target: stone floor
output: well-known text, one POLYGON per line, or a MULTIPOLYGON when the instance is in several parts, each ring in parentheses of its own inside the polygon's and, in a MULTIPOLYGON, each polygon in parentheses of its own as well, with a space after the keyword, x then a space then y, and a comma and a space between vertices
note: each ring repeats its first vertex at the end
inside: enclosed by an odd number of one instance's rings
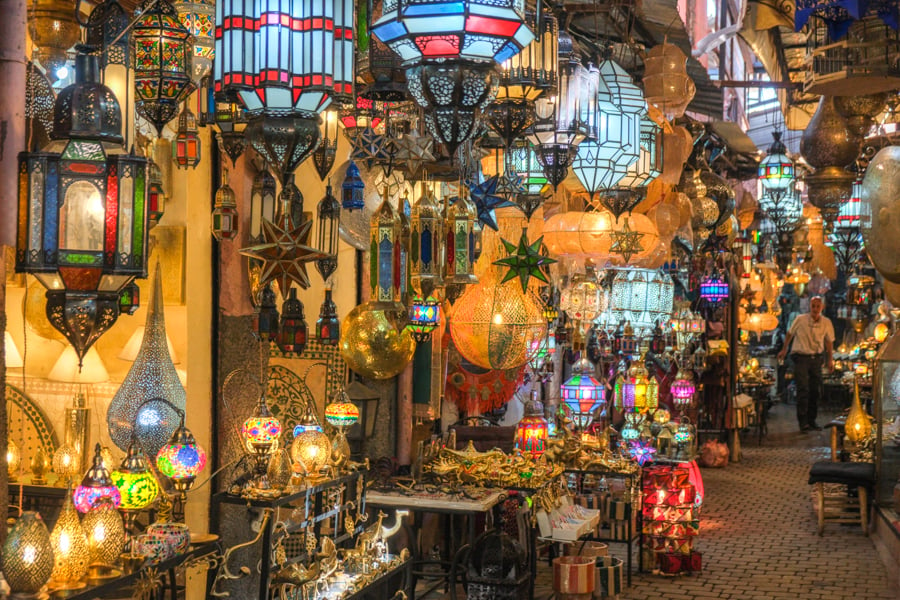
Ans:
MULTIPOLYGON (((857 526, 828 524, 822 537, 818 537, 807 478, 810 463, 828 457, 828 432, 798 433, 792 406, 776 405, 770 413, 768 436, 758 446, 755 429, 743 439, 743 460, 721 469, 703 469, 706 497, 702 510, 700 536, 694 546, 703 554, 703 573, 687 576, 667 577, 650 573, 634 573, 631 587, 623 591, 619 600, 687 600, 691 599, 790 600, 900 600, 900 587, 897 573, 888 574, 872 543, 857 526)), ((552 573, 546 560, 542 560, 537 577, 535 599, 544 600, 552 597, 552 573)), ((624 546, 611 543, 611 552, 624 559, 624 546)))

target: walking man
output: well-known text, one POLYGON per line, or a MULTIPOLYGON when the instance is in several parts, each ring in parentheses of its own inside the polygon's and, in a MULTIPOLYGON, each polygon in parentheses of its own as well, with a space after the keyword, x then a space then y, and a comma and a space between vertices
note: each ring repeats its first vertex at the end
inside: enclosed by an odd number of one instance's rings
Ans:
POLYGON ((793 371, 797 389, 797 417, 801 432, 822 429, 816 423, 817 407, 823 384, 822 375, 823 363, 830 372, 833 368, 833 355, 834 329, 831 320, 822 314, 824 302, 821 296, 815 296, 810 300, 808 313, 798 315, 793 321, 782 349, 778 354, 778 359, 783 360, 790 348, 794 367, 793 371))

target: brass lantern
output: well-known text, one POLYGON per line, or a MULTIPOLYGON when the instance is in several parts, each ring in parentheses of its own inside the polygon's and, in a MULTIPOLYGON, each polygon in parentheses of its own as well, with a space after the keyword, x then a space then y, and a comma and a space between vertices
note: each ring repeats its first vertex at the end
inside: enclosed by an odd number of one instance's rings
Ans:
POLYGON ((16 271, 33 273, 47 289, 47 316, 53 326, 65 335, 81 359, 98 337, 114 324, 119 314, 119 294, 136 277, 146 277, 148 221, 147 188, 147 159, 130 154, 107 154, 107 150, 121 147, 121 114, 118 102, 110 90, 98 82, 98 57, 80 53, 76 59, 76 82, 59 93, 54 109, 53 142, 40 152, 20 153, 18 183, 19 205, 16 264, 16 271))
POLYGON ((186 169, 191 168, 196 168, 201 159, 201 142, 199 136, 196 116, 185 104, 178 118, 178 125, 175 138, 172 143, 172 154, 178 168, 186 169))
POLYGON ((80 28, 76 18, 76 8, 73 0, 36 0, 28 3, 28 33, 34 45, 33 58, 40 62, 52 79, 56 79, 56 71, 66 64, 66 55, 68 50, 80 40, 80 28))

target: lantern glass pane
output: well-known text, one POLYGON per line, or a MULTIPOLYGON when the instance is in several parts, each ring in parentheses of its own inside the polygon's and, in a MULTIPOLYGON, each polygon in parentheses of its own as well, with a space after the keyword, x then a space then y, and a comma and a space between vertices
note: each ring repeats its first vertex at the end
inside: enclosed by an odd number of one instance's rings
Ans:
POLYGON ((127 255, 131 254, 132 238, 132 227, 134 216, 134 182, 129 172, 126 176, 119 178, 118 186, 119 196, 119 205, 118 248, 119 255, 127 255))
POLYGON ((59 240, 62 249, 98 252, 103 251, 104 231, 104 205, 100 189, 94 183, 87 181, 74 181, 67 188, 60 214, 59 240))

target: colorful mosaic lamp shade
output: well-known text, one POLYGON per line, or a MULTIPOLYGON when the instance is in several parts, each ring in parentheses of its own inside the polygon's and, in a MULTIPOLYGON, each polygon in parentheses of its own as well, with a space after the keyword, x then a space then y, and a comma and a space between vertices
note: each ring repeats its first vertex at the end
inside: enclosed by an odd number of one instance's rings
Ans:
POLYGON ((524 415, 517 424, 515 435, 515 447, 524 454, 534 459, 538 458, 544 453, 549 435, 549 426, 544 414, 543 404, 538 401, 535 396, 525 406, 524 415))
POLYGON ((193 434, 182 423, 173 434, 168 444, 162 447, 159 451, 156 459, 157 467, 161 473, 170 479, 175 489, 184 500, 197 475, 202 471, 206 464, 207 458, 205 450, 197 444, 193 434))
POLYGON ((99 443, 95 445, 95 452, 91 466, 86 473, 80 485, 75 488, 73 495, 73 501, 76 508, 80 513, 85 513, 99 506, 101 502, 108 501, 117 507, 121 504, 121 494, 113 482, 109 472, 104 465, 101 453, 101 447, 99 443))
POLYGON ((214 90, 233 100, 239 99, 251 116, 266 114, 270 116, 301 115, 308 118, 322 112, 335 100, 350 100, 352 96, 354 65, 354 9, 352 0, 275 0, 219 0, 216 4, 215 35, 214 90))
POLYGON ((295 439, 297 437, 302 433, 309 430, 313 430, 322 432, 322 428, 318 421, 314 411, 311 406, 307 406, 307 408, 299 421, 293 430, 293 435, 295 439))
POLYGON ((670 387, 674 407, 682 411, 691 406, 696 388, 694 382, 680 369, 676 375, 676 379, 670 387))
POLYGON ((133 442, 129 447, 127 453, 120 466, 111 473, 112 481, 119 491, 121 498, 120 509, 127 514, 134 513, 147 509, 155 500, 160 492, 159 485, 154 474, 151 470, 143 452, 137 443, 133 442))
POLYGON ((714 275, 705 279, 700 285, 700 297, 705 300, 712 302, 718 302, 727 299, 729 295, 729 286, 727 282, 722 280, 719 276, 714 275))
POLYGON ((336 400, 327 406, 325 410, 325 418, 328 423, 335 428, 345 430, 350 427, 358 421, 360 416, 358 407, 350 401, 342 389, 336 400))
POLYGON ((411 332, 414 339, 418 342, 426 342, 431 339, 432 332, 441 324, 441 307, 439 302, 435 298, 430 296, 424 300, 420 296, 415 296, 410 304, 409 311, 409 321, 405 328, 411 332))
POLYGON ((146 277, 147 241, 148 234, 147 159, 129 154, 107 154, 107 150, 121 145, 121 112, 114 94, 99 82, 99 70, 96 56, 79 53, 76 58, 76 83, 60 91, 54 107, 53 142, 38 153, 20 153, 18 183, 18 225, 16 247, 16 271, 34 274, 47 289, 47 315, 52 325, 64 335, 81 359, 93 343, 114 324, 119 314, 119 294, 136 277, 146 277))
POLYGON ((586 358, 582 358, 573 365, 573 375, 561 386, 560 397, 571 412, 575 426, 579 429, 585 429, 592 423, 594 413, 605 401, 605 386, 593 376, 594 366, 586 358))
POLYGON ((159 135, 166 124, 176 116, 178 106, 194 89, 191 79, 191 63, 193 55, 193 39, 190 32, 182 23, 176 10, 168 0, 147 0, 131 31, 131 40, 133 55, 135 102, 135 109, 138 114, 154 125, 159 135))
POLYGON ((767 156, 759 163, 758 172, 758 179, 766 190, 787 190, 795 180, 794 163, 787 155, 786 145, 781 140, 781 132, 777 130, 773 132, 774 143, 768 149, 767 156))
POLYGON ((261 396, 252 416, 245 420, 242 426, 241 433, 243 439, 248 448, 257 455, 268 455, 277 443, 281 435, 283 427, 279 419, 273 415, 269 409, 264 396, 261 396))

